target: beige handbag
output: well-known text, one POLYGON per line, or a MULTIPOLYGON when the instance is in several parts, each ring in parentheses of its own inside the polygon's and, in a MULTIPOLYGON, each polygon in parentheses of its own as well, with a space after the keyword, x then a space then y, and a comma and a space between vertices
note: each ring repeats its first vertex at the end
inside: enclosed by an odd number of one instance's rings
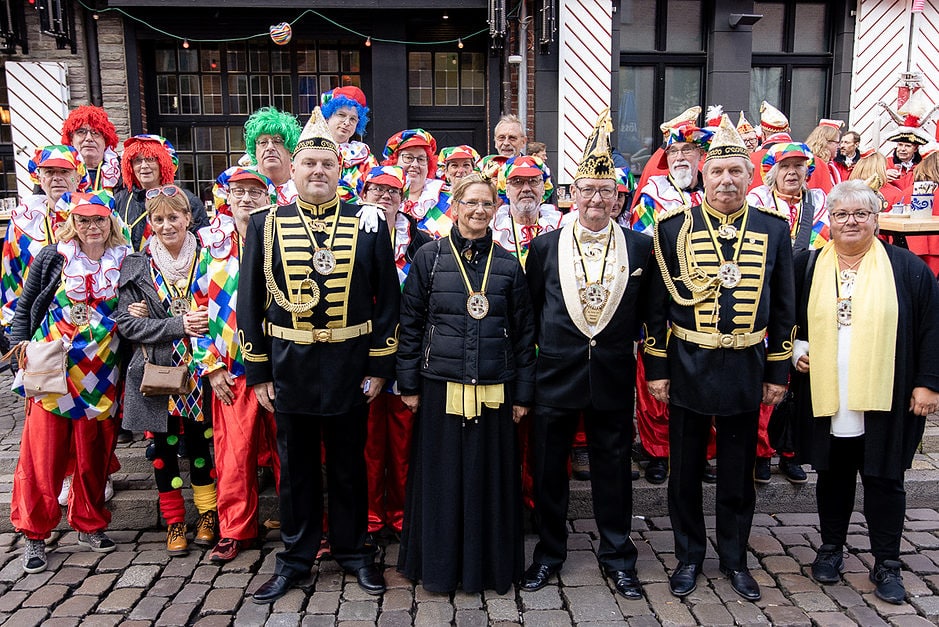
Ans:
POLYGON ((150 362, 146 347, 140 346, 145 361, 143 374, 141 382, 140 391, 143 396, 159 396, 184 394, 188 393, 189 371, 186 365, 174 366, 163 366, 150 362))
POLYGON ((19 369, 14 380, 13 388, 23 385, 25 397, 38 397, 48 395, 64 395, 68 393, 67 382, 67 355, 71 345, 70 338, 65 337, 50 341, 21 341, 9 354, 15 354, 19 369))

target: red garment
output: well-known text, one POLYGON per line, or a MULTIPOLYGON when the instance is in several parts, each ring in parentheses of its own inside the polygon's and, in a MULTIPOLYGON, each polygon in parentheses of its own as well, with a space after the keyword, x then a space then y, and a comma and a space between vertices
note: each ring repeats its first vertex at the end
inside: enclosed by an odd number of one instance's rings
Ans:
POLYGON ((106 529, 111 519, 111 512, 105 507, 104 492, 107 475, 108 453, 114 446, 102 421, 81 419, 75 420, 52 414, 30 399, 27 406, 18 462, 15 470, 11 503, 11 521, 14 527, 30 539, 46 539, 61 520, 61 511, 57 498, 62 486, 69 460, 69 447, 74 446, 76 467, 79 471, 74 474, 67 507, 67 521, 72 528, 82 533, 92 533, 106 529))
POLYGON ((530 413, 518 423, 517 429, 521 467, 521 481, 523 505, 530 510, 534 510, 534 482, 532 473, 533 465, 533 452, 531 444, 531 438, 533 415, 530 413))
POLYGON ((760 407, 759 418, 758 436, 756 450, 756 456, 769 458, 773 456, 775 451, 770 444, 768 434, 768 425, 774 409, 774 406, 761 403, 760 407))
POLYGON ((383 391, 369 406, 368 433, 365 448, 365 457, 368 486, 368 531, 372 533, 379 532, 386 524, 400 534, 403 524, 405 486, 409 462, 414 415, 401 400, 400 396, 383 391))
POLYGON ((185 504, 180 487, 166 492, 158 492, 160 508, 162 514, 168 525, 172 524, 185 522, 185 504))
MULTIPOLYGON (((658 166, 662 157, 663 157, 664 149, 660 147, 654 151, 644 167, 635 190, 642 190, 650 177, 660 175, 668 175, 668 168, 663 169, 658 166)), ((638 201, 639 194, 634 194, 633 205, 638 201)))
POLYGON ((810 189, 819 189, 825 192, 826 196, 830 192, 835 182, 828 162, 816 156, 815 159, 815 168, 812 174, 807 181, 807 187, 810 189))
POLYGON ((232 389, 234 398, 231 405, 225 405, 213 394, 212 402, 218 513, 220 537, 241 540, 250 540, 258 537, 258 491, 257 470, 260 450, 264 448, 271 452, 271 465, 274 471, 275 485, 279 490, 280 474, 280 462, 276 450, 276 428, 273 414, 260 407, 253 389, 246 387, 244 377, 235 377, 232 389))
POLYGON ((843 182, 849 180, 853 168, 857 161, 853 162, 850 168, 840 161, 833 161, 832 166, 837 170, 839 178, 839 182, 843 182))
POLYGON ((762 160, 768 151, 766 148, 760 148, 750 154, 749 158, 754 167, 753 179, 747 193, 764 184, 762 176, 762 160))
POLYGON ((587 447, 587 438, 585 430, 583 413, 578 418, 578 425, 574 435, 573 443, 573 447, 587 447))

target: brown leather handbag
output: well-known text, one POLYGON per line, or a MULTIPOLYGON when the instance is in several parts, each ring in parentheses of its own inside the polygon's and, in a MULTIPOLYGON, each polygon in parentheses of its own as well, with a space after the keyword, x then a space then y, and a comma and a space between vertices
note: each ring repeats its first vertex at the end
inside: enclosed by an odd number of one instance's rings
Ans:
POLYGON ((150 362, 146 347, 140 346, 144 359, 144 368, 140 391, 143 396, 158 396, 186 394, 188 392, 189 370, 186 365, 174 366, 164 366, 150 362))

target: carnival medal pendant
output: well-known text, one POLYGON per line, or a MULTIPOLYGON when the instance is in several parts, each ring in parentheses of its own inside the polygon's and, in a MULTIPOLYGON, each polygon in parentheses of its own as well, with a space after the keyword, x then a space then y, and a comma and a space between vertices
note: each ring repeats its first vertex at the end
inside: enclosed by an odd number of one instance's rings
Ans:
POLYGON ((73 303, 70 309, 72 323, 77 326, 84 326, 90 324, 90 311, 88 305, 82 301, 77 303, 73 303))
POLYGON ((852 302, 850 297, 839 298, 837 304, 837 319, 839 327, 851 326, 852 322, 852 302))
POLYGON ((490 308, 490 304, 487 298, 483 292, 472 292, 466 302, 467 311, 471 317, 477 320, 481 320, 487 316, 490 308))
POLYGON ((332 251, 326 248, 316 249, 313 255, 312 261, 314 269, 321 275, 326 276, 331 274, 335 269, 337 264, 335 256, 332 251))
POLYGON ((179 316, 184 315, 190 311, 190 303, 188 298, 178 297, 172 299, 171 302, 170 309, 173 316, 179 316))
POLYGON ((721 224, 718 229, 718 236, 720 239, 731 240, 735 240, 738 234, 736 226, 729 224, 721 224))
POLYGON ((601 283, 589 283, 580 293, 581 301, 584 306, 584 314, 589 324, 594 325, 598 322, 609 296, 608 290, 601 283))
POLYGON ((718 277, 723 287, 730 289, 736 287, 740 282, 742 278, 742 274, 738 265, 732 261, 725 261, 720 267, 718 271, 718 277))

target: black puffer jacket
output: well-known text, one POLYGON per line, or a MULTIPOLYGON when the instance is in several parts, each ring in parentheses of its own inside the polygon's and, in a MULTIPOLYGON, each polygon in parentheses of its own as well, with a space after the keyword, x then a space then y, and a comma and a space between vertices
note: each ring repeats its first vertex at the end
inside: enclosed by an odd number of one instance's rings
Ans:
POLYGON ((42 248, 31 263, 27 279, 17 303, 17 308, 11 326, 10 340, 14 344, 26 340, 30 340, 45 318, 61 282, 62 270, 64 266, 64 257, 58 253, 56 244, 51 244, 42 248))
POLYGON ((476 240, 465 240, 454 227, 449 237, 425 244, 417 253, 405 283, 401 306, 401 322, 397 366, 398 387, 402 394, 420 394, 420 377, 437 380, 480 385, 507 383, 513 405, 529 406, 533 403, 534 383, 534 317, 523 271, 518 261, 499 246, 495 246, 486 294, 490 307, 488 314, 481 320, 475 320, 467 312, 468 293, 457 263, 463 264, 474 290, 480 287, 492 243, 491 232, 476 240), (451 238, 462 257, 455 257, 450 243, 451 238), (469 262, 463 260, 467 254, 472 258, 469 262))

